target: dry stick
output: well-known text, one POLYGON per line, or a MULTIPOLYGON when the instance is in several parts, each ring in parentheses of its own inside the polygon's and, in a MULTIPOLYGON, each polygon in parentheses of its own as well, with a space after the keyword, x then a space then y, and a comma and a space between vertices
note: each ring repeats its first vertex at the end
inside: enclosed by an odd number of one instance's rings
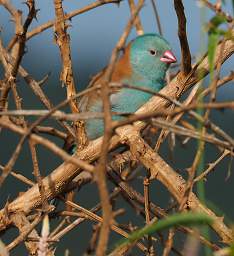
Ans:
POLYGON ((97 183, 102 207, 102 214, 103 220, 97 245, 96 251, 96 255, 99 256, 105 255, 109 236, 109 232, 112 221, 112 208, 109 199, 108 194, 108 190, 106 182, 106 169, 107 157, 109 146, 109 141, 111 137, 112 133, 112 125, 111 127, 112 117, 110 111, 111 106, 109 96, 109 88, 108 83, 111 78, 106 75, 102 85, 102 91, 101 89, 102 95, 103 104, 104 120, 104 136, 102 145, 101 150, 101 154, 99 163, 97 167, 97 171, 95 173, 97 183))
MULTIPOLYGON (((166 138, 169 133, 169 130, 163 130, 163 128, 160 134, 154 149, 157 153, 162 143, 166 138)), ((186 99, 182 104, 183 105, 189 105, 193 99, 196 94, 199 87, 197 84, 196 86, 194 86, 189 95, 186 99)), ((177 115, 171 120, 172 125, 173 124, 176 124, 182 117, 184 113, 182 113, 177 115)))
MULTIPOLYGON (((13 171, 10 173, 10 174, 17 179, 22 182, 32 187, 33 186, 36 184, 24 176, 20 174, 13 171)), ((4 168, 4 166, 0 165, 0 169, 3 170, 4 168)))
POLYGON ((202 179, 204 179, 210 172, 214 170, 214 169, 220 161, 224 158, 229 154, 230 154, 230 151, 226 150, 224 150, 224 151, 220 157, 212 163, 209 163, 209 167, 198 176, 195 178, 193 182, 195 183, 201 180, 202 179))
MULTIPOLYGON (((14 77, 12 74, 12 71, 15 64, 15 61, 12 66, 12 67, 13 68, 9 67, 7 60, 2 52, 2 50, 0 49, 1 55, 1 57, 0 57, 4 67, 5 71, 3 87, 1 88, 0 95, 0 110, 2 111, 3 109, 6 110, 8 105, 7 102, 8 95, 10 91, 10 89, 16 87, 15 82, 16 84, 16 73, 14 77)), ((15 30, 19 30, 18 26, 19 27, 21 27, 21 12, 17 12, 16 10, 15 23, 16 23, 15 30)), ((0 44, 0 48, 1 48, 2 48, 1 46, 0 44)))
POLYGON ((173 240, 175 233, 175 229, 173 228, 172 227, 169 231, 168 238, 166 242, 165 241, 165 246, 163 252, 163 256, 169 256, 173 246, 173 240))
MULTIPOLYGON (((3 66, 5 70, 5 77, 4 82, 2 85, 0 96, 0 110, 5 109, 6 107, 7 99, 9 92, 11 88, 15 83, 16 78, 16 74, 12 75, 13 65, 14 67, 16 62, 13 63, 12 68, 9 68, 7 61, 3 55, 1 49, 0 50, 0 56, 3 66)), ((18 10, 15 9, 8 0, 5 0, 0 2, 9 12, 11 15, 15 23, 15 34, 17 35, 21 33, 23 29, 22 26, 22 12, 18 10)), ((16 56, 17 52, 17 51, 13 52, 16 56)))
MULTIPOLYGON (((163 143, 163 139, 164 141, 167 134, 169 132, 167 131, 163 129, 162 129, 159 135, 156 143, 154 147, 155 152, 158 152, 162 143, 163 143)), ((174 119, 172 119, 172 117, 168 115, 169 116, 166 116, 165 120, 168 122, 174 122, 172 121, 176 118, 175 117, 179 116, 178 115, 174 117, 174 119)), ((174 107, 175 107, 173 103, 170 107, 171 111, 173 111, 174 107)), ((184 113, 179 114, 182 116, 184 113)), ((156 129, 155 133, 157 131, 156 129)))
MULTIPOLYGON (((86 215, 93 220, 103 223, 104 219, 92 212, 78 205, 73 202, 69 201, 65 201, 65 203, 82 212, 86 215)), ((115 224, 111 224, 111 229, 116 232, 125 237, 128 237, 129 234, 121 229, 117 226, 115 224)), ((146 251, 146 249, 144 245, 140 243, 137 243, 137 245, 142 251, 146 251)))
MULTIPOLYGON (((7 117, 16 116, 20 116, 18 117, 25 116, 44 116, 49 114, 50 115, 46 117, 49 118, 53 118, 57 120, 75 121, 79 119, 83 120, 92 119, 97 119, 95 118, 103 119, 104 116, 102 112, 82 112, 78 114, 73 114, 67 113, 60 111, 54 111, 51 114, 51 110, 27 110, 21 109, 23 110, 16 110, 0 111, 0 115, 3 116, 9 116, 7 117)), ((64 139, 68 136, 63 132, 59 131, 52 127, 47 127, 37 126, 34 130, 46 133, 47 133, 58 136, 64 139)), ((112 115, 120 115, 125 113, 117 112, 112 112, 112 115)))
POLYGON ((152 7, 155 15, 157 27, 158 27, 159 34, 161 35, 163 34, 162 32, 162 28, 159 15, 156 4, 156 0, 151 0, 152 7))
MULTIPOLYGON (((65 19, 65 15, 63 9, 62 0, 54 0, 54 6, 56 18, 55 21, 55 40, 60 49, 60 53, 62 61, 62 69, 60 75, 60 79, 66 87, 67 95, 67 99, 69 99, 70 108, 72 113, 79 113, 80 111, 78 107, 78 103, 76 98, 73 97, 77 94, 73 74, 70 45, 70 37, 67 32, 68 26, 65 19)), ((85 124, 83 120, 76 120, 73 125, 75 132, 75 139, 77 147, 81 150, 87 144, 88 140, 85 129, 85 124)), ((67 195, 72 202, 75 195, 73 190, 67 195)))
POLYGON ((101 92, 102 92, 103 107, 104 117, 104 136, 102 145, 101 150, 101 154, 99 163, 97 167, 97 172, 95 172, 95 175, 98 187, 102 209, 102 214, 103 220, 97 245, 96 251, 96 255, 99 256, 105 255, 109 236, 109 232, 112 221, 112 208, 109 199, 108 194, 108 190, 106 182, 106 169, 107 157, 109 146, 109 141, 111 137, 112 133, 112 125, 111 127, 112 117, 110 112, 111 104, 110 106, 109 91, 108 83, 110 79, 106 74, 106 78, 103 83, 101 92))
POLYGON ((180 42, 181 50, 182 61, 181 62, 181 67, 182 75, 188 75, 191 70, 191 56, 188 42, 187 38, 186 29, 186 17, 184 12, 184 8, 182 0, 174 0, 174 8, 175 8, 178 20, 178 34, 180 42))
MULTIPOLYGON (((64 19, 67 20, 68 20, 78 15, 86 12, 103 5, 112 3, 119 4, 119 3, 124 0, 99 0, 78 10, 73 11, 68 14, 65 15, 64 19)), ((27 40, 36 35, 49 28, 54 26, 55 21, 53 20, 52 20, 34 29, 30 32, 27 33, 27 40)))
POLYGON ((27 241, 27 237, 30 236, 36 239, 39 237, 37 232, 35 228, 35 224, 36 225, 40 222, 41 218, 38 216, 36 217, 34 221, 35 221, 34 224, 29 222, 25 215, 22 213, 17 213, 11 217, 15 226, 19 229, 19 231, 20 235, 12 242, 7 246, 8 250, 10 251, 22 242, 24 241, 26 247, 29 253, 29 255, 36 255, 37 249, 37 243, 29 241, 27 241))
POLYGON ((35 178, 38 185, 39 190, 41 195, 42 207, 42 211, 45 212, 49 209, 48 201, 47 200, 45 194, 45 190, 42 182, 42 178, 40 172, 37 156, 36 147, 35 143, 31 140, 29 140, 29 143, 31 154, 33 165, 33 173, 35 178))
MULTIPOLYGON (((149 189, 150 181, 148 177, 147 176, 144 180, 144 192, 145 208, 145 218, 146 224, 149 224, 150 222, 150 204, 149 193, 149 189)), ((154 248, 152 242, 152 236, 150 235, 147 236, 148 242, 148 248, 147 246, 148 251, 148 255, 150 256, 154 255, 154 248)))
POLYGON ((53 127, 43 126, 37 126, 34 130, 35 132, 48 134, 59 138, 63 140, 66 140, 67 136, 67 134, 53 127))
MULTIPOLYGON (((129 124, 136 121, 157 117, 174 116, 186 112, 191 116, 206 124, 206 121, 209 122, 209 120, 204 120, 203 116, 197 115, 196 117, 195 112, 191 111, 191 110, 199 108, 204 109, 230 109, 234 109, 234 101, 223 102, 205 103, 195 103, 189 104, 187 100, 183 103, 177 101, 173 101, 168 98, 168 99, 178 106, 172 111, 165 110, 147 114, 143 115, 135 115, 131 113, 121 112, 111 112, 112 115, 125 116, 130 118, 120 122, 114 122, 113 126, 116 127, 126 124, 129 124)), ((16 110, 0 111, 0 116, 6 116, 10 117, 15 116, 39 116, 44 118, 48 118, 50 117, 58 120, 75 121, 79 119, 83 120, 94 119, 103 119, 104 117, 103 112, 83 112, 78 114, 74 114, 66 113, 61 111, 53 110, 26 110, 22 109, 20 110, 16 110)), ((35 130, 57 136, 64 139, 67 137, 65 133, 61 132, 52 127, 36 126, 35 130)), ((61 108, 60 104, 55 107, 56 109, 61 108)), ((164 99, 166 97, 157 93, 158 97, 163 96, 164 99)), ((17 124, 21 125, 18 119, 17 124)), ((12 122, 16 123, 13 119, 12 122)))
MULTIPOLYGON (((43 179, 43 184, 45 184, 46 198, 51 199, 63 191, 68 183, 77 175, 82 171, 70 162, 65 162, 59 166, 49 175, 43 179), (56 191, 51 188, 50 184, 55 184, 56 191)), ((8 212, 23 211, 27 214, 37 207, 41 204, 40 196, 37 185, 33 187, 17 198, 8 205, 8 212)), ((197 77, 195 73, 194 73, 188 78, 178 80, 178 75, 166 86, 161 90, 161 94, 167 95, 167 97, 172 98, 179 97, 182 93, 186 91, 202 77, 197 77)), ((100 147, 102 138, 96 139, 98 140, 93 141, 83 150, 79 152, 79 158, 88 161, 92 161, 96 159, 100 156, 100 147)), ((146 113, 155 111, 155 109, 160 110, 164 108, 168 101, 165 100, 156 96, 151 98, 149 102, 142 106, 136 113, 146 113)), ((178 193, 181 193, 180 189, 181 181, 175 174, 171 177, 165 177, 165 181, 168 181, 168 188, 170 189, 171 193, 178 197, 178 193), (170 181, 173 181, 176 180, 176 184, 170 184, 170 181)), ((230 242, 233 233, 224 225, 222 219, 216 218, 216 228, 218 233, 219 227, 223 230, 220 234, 223 241, 230 242)), ((225 45, 225 49, 222 58, 222 62, 223 62, 234 53, 234 44, 232 40, 228 40, 225 45)), ((199 74, 203 70, 204 77, 209 71, 209 66, 207 57, 200 62, 197 69, 199 74)), ((4 216, 4 209, 0 211, 0 230, 6 229, 11 222, 4 216)), ((204 206, 200 204, 196 197, 192 196, 190 199, 190 204, 198 208, 203 209, 204 206)), ((119 136, 114 136, 111 141, 110 148, 111 150, 119 144, 119 136)), ((144 122, 139 121, 134 124, 133 128, 139 130, 143 129, 145 126, 144 122)), ((215 63, 217 63, 217 56, 220 51, 220 45, 217 46, 215 57, 215 63)), ((165 163, 160 168, 168 167, 164 161, 160 159, 161 163, 165 163)), ((76 154, 70 158, 77 158, 76 154)), ((205 208, 205 211, 212 212, 206 208, 205 208)), ((126 128, 128 127, 123 127, 123 132, 126 128)))
MULTIPOLYGON (((12 242, 7 246, 7 248, 9 251, 16 247, 17 246, 26 239, 26 238, 32 231, 34 232, 32 233, 37 234, 33 231, 34 229, 40 222, 42 218, 42 215, 40 214, 38 214, 36 218, 34 220, 26 229, 27 230, 21 230, 20 235, 12 242)), ((18 213, 13 216, 13 217, 17 218, 20 216, 16 216, 20 213, 18 213)))
MULTIPOLYGON (((13 177, 26 184, 30 186, 34 186, 36 184, 24 176, 20 174, 13 171, 12 170, 10 174, 13 176, 13 177)), ((1 165, 0 168, 2 169, 1 165)))
MULTIPOLYGON (((232 70, 229 75, 226 76, 221 79, 218 80, 217 87, 218 88, 224 85, 229 82, 234 80, 234 73, 232 70)), ((204 97, 208 95, 211 91, 211 87, 210 86, 204 90, 201 94, 201 97, 204 97)))
MULTIPOLYGON (((143 35, 144 33, 143 27, 141 23, 141 21, 139 16, 138 14, 135 20, 135 24, 136 30, 138 35, 143 35)), ((134 0, 128 0, 129 7, 130 7, 131 14, 132 16, 135 10, 135 5, 134 0)))
MULTIPOLYGON (((152 124, 158 128, 161 128, 171 132, 177 134, 192 138, 200 139, 200 140, 208 142, 221 147, 226 148, 227 145, 225 146, 226 143, 223 143, 223 140, 220 140, 215 137, 212 135, 205 133, 201 135, 200 132, 198 132, 194 130, 188 129, 181 126, 175 125, 172 123, 165 120, 156 119, 152 119, 152 124)), ((229 145, 228 148, 229 153, 232 148, 233 147, 229 145)))
POLYGON ((92 235, 89 242, 88 247, 86 250, 86 253, 90 255, 93 255, 91 254, 95 253, 95 249, 97 244, 98 239, 101 226, 101 223, 98 223, 92 226, 92 235))
MULTIPOLYGON (((118 128, 117 132, 123 139, 124 137, 126 142, 130 147, 130 149, 133 155, 137 157, 141 161, 144 166, 150 170, 151 174, 151 179, 158 179, 169 191, 173 197, 177 200, 180 205, 184 197, 183 195, 186 188, 186 183, 184 179, 179 175, 157 154, 148 146, 138 134, 137 132, 132 131, 131 127, 127 128, 129 129, 118 128)), ((214 221, 212 227, 222 239, 222 242, 226 243, 230 243, 233 239, 233 234, 232 230, 225 226, 225 224, 220 220, 224 220, 222 217, 218 217, 210 210, 200 203, 198 199, 194 193, 190 193, 189 198, 187 201, 187 205, 188 209, 196 212, 200 212, 210 216, 214 221)))
POLYGON ((0 4, 4 6, 8 11, 11 15, 13 19, 15 18, 16 14, 17 11, 14 7, 10 2, 11 1, 5 0, 0 0, 0 4))
POLYGON ((27 0, 26 3, 27 6, 29 10, 29 12, 25 21, 20 31, 16 31, 19 32, 16 34, 17 38, 18 45, 17 48, 17 53, 15 57, 15 62, 12 69, 12 73, 11 71, 13 77, 16 77, 21 61, 25 52, 26 34, 30 25, 32 22, 35 17, 36 19, 36 12, 34 0, 27 0))
MULTIPOLYGON (((67 32, 68 24, 66 24, 64 10, 63 12, 62 0, 54 0, 55 16, 56 14, 55 25, 55 38, 56 42, 59 47, 62 61, 62 69, 60 75, 60 80, 66 85, 67 91, 67 99, 70 99, 69 103, 72 113, 79 113, 78 105, 76 99, 74 99, 74 95, 77 95, 76 91, 73 73, 71 57, 70 44, 70 37, 67 32)), ((77 144, 79 148, 83 148, 87 141, 86 133, 85 132, 84 121, 81 120, 74 122, 75 134, 75 139, 77 139, 77 144)))
POLYGON ((112 53, 110 61, 106 71, 104 75, 103 82, 101 90, 102 94, 103 105, 104 119, 104 134, 100 160, 98 168, 98 172, 95 172, 101 200, 103 215, 103 221, 100 233, 100 235, 96 250, 96 255, 99 256, 105 255, 108 240, 109 232, 109 227, 112 220, 112 216, 111 205, 108 199, 108 191, 106 181, 106 172, 107 156, 109 148, 109 141, 110 141, 113 129, 112 126, 112 117, 110 111, 111 108, 110 103, 109 95, 110 91, 109 84, 119 52, 125 44, 128 36, 139 12, 143 6, 145 0, 139 0, 138 4, 132 14, 130 19, 127 24, 125 29, 112 53))
MULTIPOLYGON (((36 14, 35 6, 33 0, 28 0, 26 2, 29 9, 29 12, 23 26, 21 22, 22 18, 22 12, 18 10, 13 12, 13 17, 15 21, 16 40, 17 44, 15 48, 13 50, 14 61, 12 67, 7 71, 6 80, 7 78, 6 86, 2 89, 1 94, 0 105, 0 109, 4 109, 6 104, 9 92, 12 86, 14 86, 19 67, 20 64, 22 59, 25 52, 25 48, 26 34, 29 27, 32 21, 36 14)), ((5 1, 3 2, 7 2, 9 1, 5 1)))

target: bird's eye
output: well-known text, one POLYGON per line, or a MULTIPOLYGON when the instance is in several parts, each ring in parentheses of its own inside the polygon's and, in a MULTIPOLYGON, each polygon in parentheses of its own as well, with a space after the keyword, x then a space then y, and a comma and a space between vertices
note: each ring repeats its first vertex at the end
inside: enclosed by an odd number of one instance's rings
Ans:
POLYGON ((155 56, 157 52, 155 51, 157 50, 151 49, 149 51, 152 56, 155 56))

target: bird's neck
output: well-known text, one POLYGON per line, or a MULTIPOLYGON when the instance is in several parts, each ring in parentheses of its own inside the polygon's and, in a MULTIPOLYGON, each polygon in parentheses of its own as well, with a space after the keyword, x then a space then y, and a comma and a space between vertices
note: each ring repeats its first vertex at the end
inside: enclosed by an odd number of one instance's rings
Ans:
POLYGON ((132 68, 130 62, 130 46, 128 46, 125 50, 124 54, 118 59, 115 65, 114 71, 112 75, 112 81, 115 82, 119 82, 123 80, 123 79, 130 78, 132 75, 132 68))
POLYGON ((165 82, 165 73, 161 74, 158 76, 157 77, 148 75, 146 76, 139 75, 138 73, 133 73, 132 77, 126 80, 129 80, 125 82, 127 82, 131 84, 134 84, 135 86, 144 87, 149 89, 158 91, 164 86, 165 82))

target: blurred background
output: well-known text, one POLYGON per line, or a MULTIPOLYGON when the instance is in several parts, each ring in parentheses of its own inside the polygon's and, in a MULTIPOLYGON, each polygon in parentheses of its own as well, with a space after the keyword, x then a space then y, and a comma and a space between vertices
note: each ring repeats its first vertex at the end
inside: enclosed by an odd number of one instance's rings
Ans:
MULTIPOLYGON (((68 29, 71 39, 71 44, 73 68, 77 91, 84 89, 88 83, 89 79, 108 63, 111 53, 123 31, 130 16, 129 6, 126 0, 119 5, 113 4, 104 5, 73 18, 68 29)), ((54 41, 53 29, 51 28, 34 37, 27 42, 27 52, 24 56, 22 63, 23 67, 39 82, 48 72, 52 73, 42 88, 51 101, 55 105, 66 98, 66 90, 59 80, 61 65, 60 55, 58 47, 54 41)), ((234 203, 233 198, 234 190, 233 165, 229 156, 222 161, 208 177, 205 187, 205 192, 207 200, 217 207, 221 214, 225 214, 226 221, 234 220, 234 203), (226 180, 229 171, 232 175, 226 180)), ((206 8, 201 8, 195 0, 183 1, 187 18, 187 31, 191 53, 196 58, 203 52, 207 50, 207 39, 201 31, 204 24, 214 15, 206 8)), ((180 48, 177 33, 177 20, 172 1, 158 0, 157 5, 164 37, 169 41, 179 62, 180 59, 180 48)), ((176 148, 171 155, 167 141, 160 150, 160 155, 179 172, 183 175, 193 160, 197 146, 197 142, 193 140, 182 146, 181 142, 177 139, 176 148)), ((63 255, 67 247, 71 255, 81 255, 86 250, 92 231, 91 224, 83 223, 68 234, 58 243, 56 255, 63 255)), ((16 147, 19 137, 5 129, 0 135, 0 164, 5 165, 16 147)), ((0 206, 3 207, 7 201, 11 201, 18 195, 19 191, 24 191, 29 188, 12 177, 8 177, 0 191, 0 206)), ((58 166, 62 161, 48 150, 38 146, 40 167, 41 173, 45 176, 58 166)), ((234 113, 230 110, 223 111, 212 111, 212 120, 234 138, 234 113)), ((44 0, 35 2, 38 10, 37 21, 33 21, 31 29, 55 18, 53 2, 44 0)), ((19 77, 18 92, 24 98, 23 105, 24 109, 44 109, 44 107, 34 95, 28 85, 19 77)), ((95 184, 90 184, 81 189, 76 199, 82 207, 90 208, 96 204, 99 200, 95 184)), ((14 23, 6 10, 0 5, 0 16, 1 38, 6 46, 14 33, 14 23)), ((32 179, 33 179, 32 170, 31 155, 27 143, 25 143, 24 149, 16 163, 14 169, 32 179)), ((150 0, 147 0, 140 15, 145 32, 158 32, 156 21, 150 0)), ((156 204, 164 208, 168 203, 169 197, 165 189, 156 181, 151 186, 151 196, 156 204)), ((218 101, 229 101, 234 99, 234 84, 231 82, 218 90, 218 101)), ((95 1, 78 1, 63 1, 65 13, 81 8, 95 1)), ((221 154, 214 146, 206 144, 205 153, 205 163, 213 162, 221 154)), ((129 209, 127 215, 118 219, 123 222, 131 222, 136 225, 142 222, 142 218, 129 209)), ((227 75, 234 66, 234 61, 232 56, 222 67, 221 76, 227 75)), ((27 6, 20 1, 11 0, 12 4, 27 14, 27 6)), ((3 235, 3 241, 7 244, 16 236, 17 232, 13 229, 11 234, 3 235)), ((20 246, 12 251, 11 255, 26 255, 24 248, 20 246)), ((142 179, 140 177, 133 185, 139 191, 143 191, 142 179)), ((225 1, 224 9, 231 14, 233 13, 231 1, 225 1)), ((48 137, 62 147, 64 143, 58 139, 48 137)), ((134 28, 129 37, 129 41, 136 36, 136 32, 134 28)), ((123 207, 124 201, 118 200, 117 207, 123 207)), ((3 69, 0 65, 0 79, 3 79, 3 69)), ((205 78, 203 85, 207 86, 210 78, 205 78)), ((113 234, 113 238, 119 238, 119 236, 113 234)), ((51 120, 47 123, 55 125, 51 120)), ((138 251, 133 255, 141 255, 138 251)), ((14 103, 9 108, 14 109, 14 103)))

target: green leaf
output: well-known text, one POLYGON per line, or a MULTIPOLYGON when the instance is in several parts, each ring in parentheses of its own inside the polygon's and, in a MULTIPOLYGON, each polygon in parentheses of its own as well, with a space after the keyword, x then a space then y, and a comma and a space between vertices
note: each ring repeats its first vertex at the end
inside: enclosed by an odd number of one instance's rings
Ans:
POLYGON ((218 44, 219 38, 220 35, 216 33, 212 33, 209 35, 208 42, 208 58, 210 70, 211 81, 213 80, 214 74, 214 64, 215 52, 218 44))
POLYGON ((220 14, 218 14, 211 18, 209 22, 208 22, 206 26, 206 30, 208 31, 208 34, 214 33, 218 33, 218 30, 217 30, 219 26, 227 22, 226 17, 220 14))
POLYGON ((216 15, 210 20, 211 25, 212 23, 214 27, 217 27, 222 24, 226 22, 227 21, 225 16, 220 14, 216 15))
POLYGON ((224 30, 219 28, 219 26, 227 22, 226 17, 222 15, 218 14, 213 17, 207 25, 208 35, 209 35, 208 40, 208 58, 210 69, 211 80, 213 80, 214 70, 214 60, 216 48, 217 47, 220 36, 228 36, 228 35, 227 31, 224 30))
MULTIPOLYGON (((203 214, 190 212, 188 213, 179 213, 169 216, 164 219, 158 221, 158 220, 130 234, 128 238, 124 239, 121 239, 118 243, 117 241, 116 249, 118 250, 135 242, 143 237, 147 235, 150 235, 154 233, 180 225, 188 226, 195 225, 199 225, 210 224, 214 221, 208 216, 203 214)), ((115 255, 112 252, 111 255, 115 255)))

